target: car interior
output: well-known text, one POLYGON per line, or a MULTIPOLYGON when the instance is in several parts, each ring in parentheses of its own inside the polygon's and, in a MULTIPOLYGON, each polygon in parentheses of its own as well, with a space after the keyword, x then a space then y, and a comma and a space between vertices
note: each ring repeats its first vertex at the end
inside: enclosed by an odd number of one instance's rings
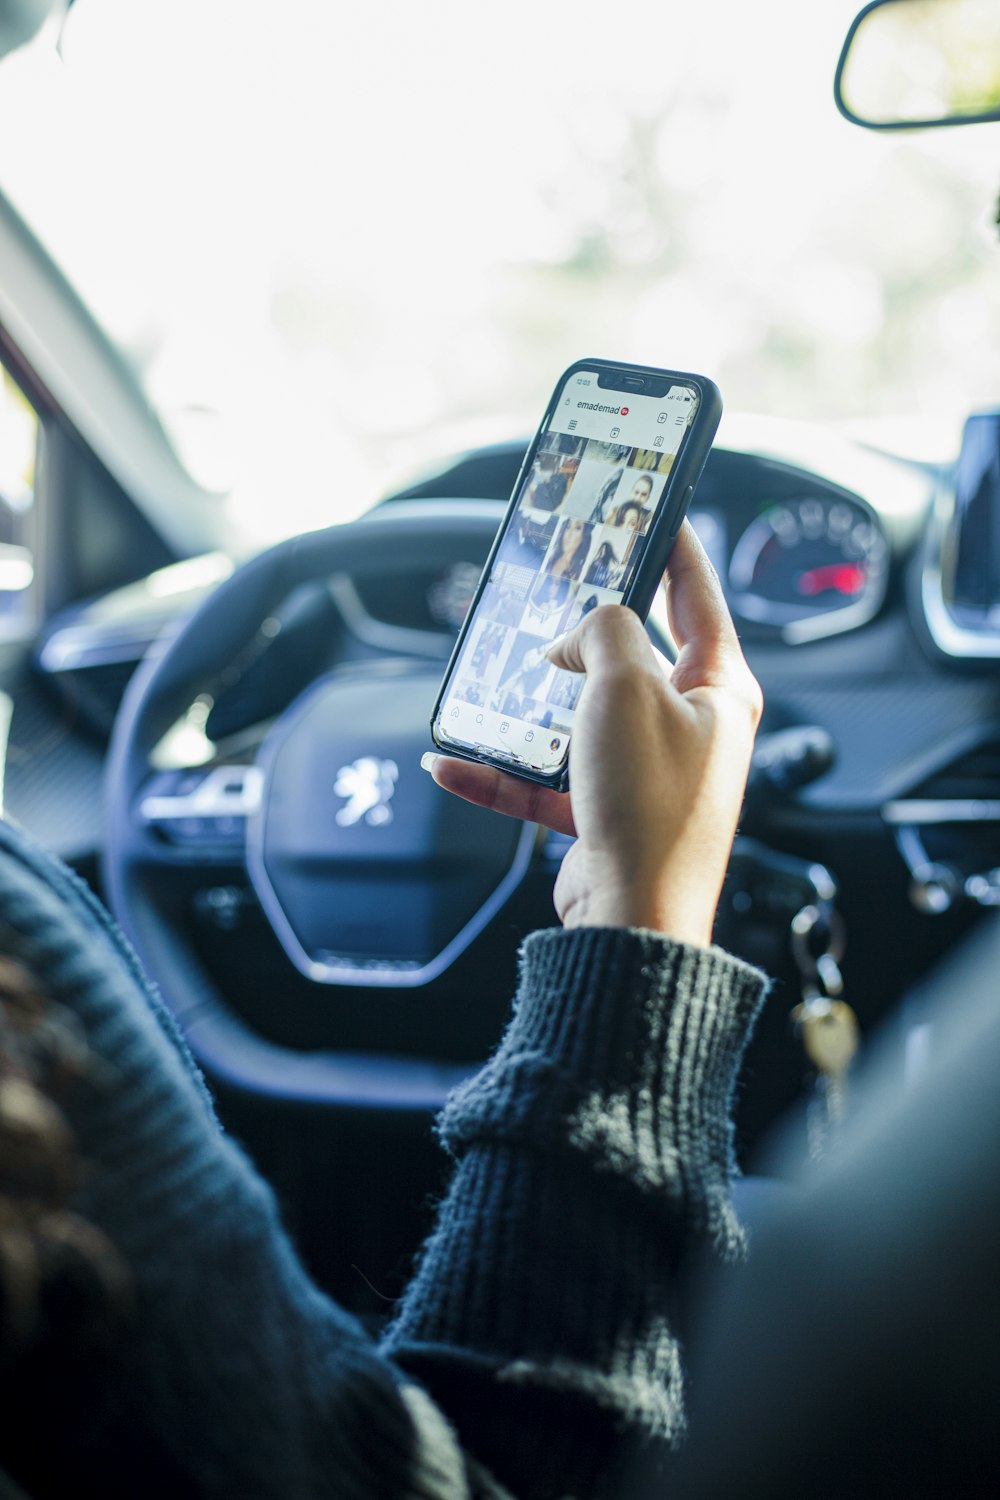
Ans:
MULTIPOLYGON (((505 1025, 524 936, 556 922, 551 892, 568 839, 449 798, 420 770, 434 695, 519 471, 530 434, 446 450, 352 521, 293 535, 261 550, 233 537, 184 462, 136 374, 12 202, 0 192, 0 445, 23 458, 0 469, 0 784, 3 814, 67 863, 105 900, 188 1039, 227 1124, 275 1188, 296 1245, 318 1282, 377 1329, 405 1284, 449 1171, 432 1124, 448 1093, 488 1057, 505 1025)), ((1000 415, 970 410, 958 450, 945 460, 773 412, 727 415, 691 504, 690 519, 718 573, 766 704, 715 941, 773 975, 774 988, 748 1053, 736 1115, 742 1171, 769 1177, 779 1143, 806 1157, 826 1084, 790 1015, 801 1002, 850 1004, 862 1041, 850 1077, 863 1080, 869 1039, 886 1036, 902 1071, 919 1069, 966 942, 1000 900, 1000 415)), ((837 73, 838 100, 850 119, 881 131, 1000 119, 996 94, 962 93, 926 110, 900 85, 867 103, 866 29, 914 7, 889 0, 858 17, 837 73)), ((658 601, 647 628, 669 656, 665 609, 658 601)))

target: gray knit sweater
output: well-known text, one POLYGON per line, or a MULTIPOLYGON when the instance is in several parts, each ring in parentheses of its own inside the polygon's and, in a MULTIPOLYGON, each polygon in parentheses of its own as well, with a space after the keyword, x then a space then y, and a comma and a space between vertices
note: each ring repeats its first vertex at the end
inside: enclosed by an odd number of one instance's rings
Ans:
MULTIPOLYGON (((46 1427, 47 1461, 75 1476, 91 1469, 110 1494, 157 1493, 143 1455, 152 1446, 168 1453, 190 1494, 346 1500, 609 1495, 635 1442, 675 1440, 683 1428, 682 1376, 672 1308, 677 1267, 694 1248, 736 1259, 743 1240, 730 1206, 732 1093, 747 1035, 763 994, 762 975, 719 951, 690 949, 652 933, 594 929, 537 933, 525 945, 513 1018, 493 1059, 449 1100, 440 1122, 441 1141, 457 1160, 451 1186, 398 1313, 380 1346, 308 1281, 279 1223, 272 1194, 220 1127, 184 1044, 103 911, 75 878, 0 824, 0 937, 4 949, 28 961, 53 999, 75 1011, 105 1069, 105 1082, 78 1097, 70 1119, 91 1169, 79 1205, 119 1247, 136 1279, 136 1318, 109 1371, 83 1374, 62 1417, 46 1427)), ((15 1466, 31 1486, 31 1440, 26 1436, 15 1466)))

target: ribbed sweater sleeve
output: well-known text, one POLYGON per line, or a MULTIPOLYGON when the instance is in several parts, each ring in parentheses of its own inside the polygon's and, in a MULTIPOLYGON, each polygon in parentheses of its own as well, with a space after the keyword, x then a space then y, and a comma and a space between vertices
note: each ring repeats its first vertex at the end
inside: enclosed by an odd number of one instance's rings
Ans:
POLYGON ((693 1250, 705 1249, 727 1261, 742 1255, 744 1238, 729 1201, 734 1165, 731 1111, 736 1075, 766 985, 761 973, 715 949, 691 948, 650 932, 587 929, 538 933, 526 943, 513 1019, 493 1060, 450 1098, 440 1122, 441 1139, 457 1161, 451 1188, 384 1348, 434 1393, 469 1448, 519 1494, 563 1496, 602 1493, 626 1436, 674 1441, 683 1429, 683 1395, 673 1301, 678 1267, 693 1250))
POLYGON ((271 1192, 219 1125, 183 1040, 108 917, 76 878, 0 821, 0 947, 29 968, 42 991, 85 1040, 93 1065, 89 1080, 65 1106, 85 1171, 74 1205, 117 1247, 131 1272, 136 1310, 107 1369, 66 1372, 70 1399, 52 1423, 45 1387, 23 1390, 24 1411, 45 1414, 45 1430, 18 1434, 28 1473, 34 1455, 64 1476, 85 1474, 109 1500, 136 1494, 287 1500, 470 1500, 600 1494, 623 1432, 671 1438, 680 1431, 683 1402, 671 1302, 677 1260, 699 1242, 727 1258, 739 1255, 742 1239, 727 1200, 732 1161, 729 1109, 735 1073, 764 982, 756 972, 718 952, 684 948, 654 934, 591 930, 541 933, 527 942, 513 1020, 494 1058, 451 1098, 441 1119, 442 1140, 457 1160, 453 1181, 398 1317, 379 1351, 356 1322, 311 1284, 283 1231, 271 1192), (144 1463, 146 1435, 177 1467, 168 1480, 144 1463))
POLYGON ((423 1392, 389 1363, 358 1323, 311 1284, 282 1227, 272 1193, 216 1121, 206 1089, 175 1027, 120 935, 80 881, 0 821, 0 950, 27 966, 55 1014, 87 1043, 90 1075, 63 1103, 85 1170, 72 1206, 108 1238, 128 1266, 134 1307, 110 1357, 58 1371, 26 1372, 40 1387, 21 1390, 25 1429, 17 1432, 18 1472, 30 1494, 69 1494, 81 1476, 106 1497, 197 1495, 200 1500, 253 1496, 255 1500, 459 1500, 499 1492, 479 1484, 448 1423, 423 1392), (48 1390, 58 1374, 65 1397, 54 1410, 48 1390), (168 1479, 156 1465, 157 1452, 175 1465, 168 1479))

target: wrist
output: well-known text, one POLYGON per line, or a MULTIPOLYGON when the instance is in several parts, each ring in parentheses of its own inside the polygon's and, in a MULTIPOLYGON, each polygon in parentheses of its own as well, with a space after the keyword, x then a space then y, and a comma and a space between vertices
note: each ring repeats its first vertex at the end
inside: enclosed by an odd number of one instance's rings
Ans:
POLYGON ((704 948, 711 946, 716 903, 690 893, 656 892, 647 886, 632 888, 622 885, 591 892, 577 901, 562 914, 563 925, 568 929, 584 926, 629 929, 643 929, 665 935, 677 941, 704 948))

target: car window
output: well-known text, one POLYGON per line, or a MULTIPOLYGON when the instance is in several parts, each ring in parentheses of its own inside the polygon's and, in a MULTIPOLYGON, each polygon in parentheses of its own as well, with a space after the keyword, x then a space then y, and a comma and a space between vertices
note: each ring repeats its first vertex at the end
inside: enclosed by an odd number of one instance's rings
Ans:
POLYGON ((13 634, 20 634, 32 618, 32 588, 34 577, 32 534, 39 427, 37 413, 7 370, 0 365, 0 639, 13 634))
POLYGON ((359 513, 417 461, 495 438, 530 434, 558 370, 587 353, 702 371, 719 381, 729 408, 843 422, 881 434, 908 412, 907 449, 953 453, 964 414, 1000 390, 1000 284, 990 211, 997 189, 994 127, 876 142, 838 117, 830 97, 835 63, 856 0, 804 7, 799 0, 706 0, 697 6, 509 1, 499 13, 453 0, 343 7, 302 0, 268 8, 227 0, 77 0, 66 24, 60 65, 49 34, 4 62, 0 132, 19 149, 5 154, 0 179, 136 368, 185 461, 207 489, 230 490, 263 538, 359 513))

